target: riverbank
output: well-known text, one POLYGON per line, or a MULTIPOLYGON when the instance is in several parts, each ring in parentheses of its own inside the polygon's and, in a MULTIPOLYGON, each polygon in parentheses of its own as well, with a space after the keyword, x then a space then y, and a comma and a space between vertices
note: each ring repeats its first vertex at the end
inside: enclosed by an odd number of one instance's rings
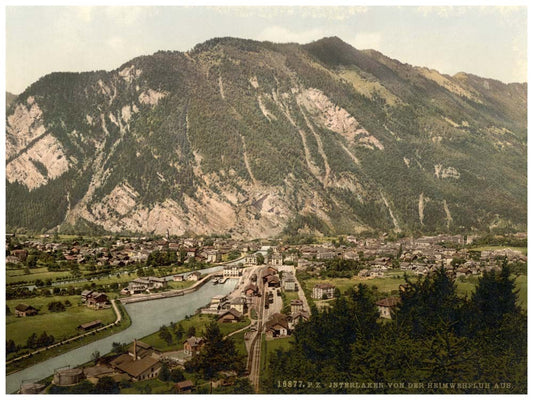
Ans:
POLYGON ((124 304, 134 303, 159 299, 181 296, 191 293, 197 290, 213 277, 217 273, 211 273, 206 276, 189 288, 183 289, 172 290, 161 292, 149 294, 145 294, 133 295, 129 297, 120 298, 119 300, 124 304))
POLYGON ((188 315, 193 315, 197 309, 208 304, 211 298, 217 295, 226 295, 235 288, 235 280, 230 280, 224 285, 204 285, 196 291, 187 295, 122 305, 131 319, 131 326, 111 336, 106 336, 99 340, 93 341, 72 350, 62 350, 57 356, 41 362, 31 358, 26 360, 30 362, 27 367, 11 374, 6 377, 6 393, 14 393, 19 389, 22 382, 36 382, 51 375, 55 369, 67 366, 80 365, 90 360, 93 353, 97 351, 101 354, 105 354, 111 351, 113 342, 128 343, 157 331, 163 325, 167 325, 171 322, 183 319, 188 315))
POLYGON ((39 349, 6 362, 6 375, 10 375, 25 369, 31 366, 76 349, 120 332, 131 326, 132 321, 125 308, 122 304, 113 301, 113 306, 116 316, 115 322, 80 335, 75 336, 49 346, 39 349))

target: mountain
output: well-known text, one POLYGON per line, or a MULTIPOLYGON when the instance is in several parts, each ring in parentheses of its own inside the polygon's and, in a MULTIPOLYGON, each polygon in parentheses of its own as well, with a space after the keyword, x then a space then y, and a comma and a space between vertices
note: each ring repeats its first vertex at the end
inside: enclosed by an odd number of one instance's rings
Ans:
POLYGON ((6 92, 6 108, 10 108, 9 107, 14 100, 15 100, 17 96, 9 92, 6 92))
POLYGON ((264 237, 280 234, 386 232, 423 233, 526 229, 527 179, 526 83, 506 84, 464 73, 452 76, 405 64, 372 50, 359 51, 334 36, 305 45, 264 42, 222 37, 198 45, 189 52, 161 52, 136 58, 110 72, 52 73, 32 84, 9 106, 6 119, 6 180, 8 229, 100 231, 184 234, 230 233, 235 236, 264 237))

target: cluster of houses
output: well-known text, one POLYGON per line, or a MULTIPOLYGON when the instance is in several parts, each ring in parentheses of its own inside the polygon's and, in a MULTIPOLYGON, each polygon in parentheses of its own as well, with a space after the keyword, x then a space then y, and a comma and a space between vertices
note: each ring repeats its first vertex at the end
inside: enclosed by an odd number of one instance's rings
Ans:
POLYGON ((157 289, 165 288, 167 285, 167 281, 163 278, 150 276, 148 277, 140 277, 133 280, 129 282, 128 286, 122 289, 120 293, 123 295, 129 295, 142 293, 157 289))
POLYGON ((239 296, 232 298, 226 295, 217 295, 212 298, 208 306, 201 309, 201 313, 217 315, 218 322, 229 323, 240 322, 248 311, 249 306, 251 302, 249 297, 243 296, 239 296))
POLYGON ((108 296, 104 293, 91 290, 84 290, 81 294, 81 302, 87 306, 87 307, 95 309, 99 309, 108 308, 110 304, 108 296))
MULTIPOLYGON (((13 249, 6 257, 6 263, 19 264, 24 262, 28 255, 28 249, 33 248, 54 256, 61 253, 64 260, 83 264, 90 263, 100 266, 108 265, 120 267, 147 261, 150 254, 155 251, 167 251, 174 252, 179 256, 185 255, 185 261, 192 259, 209 263, 217 263, 221 261, 223 255, 235 251, 251 251, 249 246, 243 246, 242 242, 230 239, 218 238, 211 239, 208 245, 204 245, 207 239, 201 238, 181 238, 177 239, 165 238, 161 239, 141 238, 122 238, 117 240, 110 246, 96 246, 75 241, 69 243, 53 242, 49 235, 41 240, 29 240, 20 244, 21 248, 13 249)), ((252 246, 251 250, 257 250, 256 246, 252 246)))
MULTIPOLYGON (((110 377, 116 382, 133 381, 133 382, 156 378, 159 374, 163 365, 162 362, 162 353, 150 345, 138 340, 134 340, 133 344, 129 347, 125 353, 109 358, 110 357, 99 359, 96 365, 82 368, 61 368, 55 371, 53 381, 54 385, 61 386, 68 386, 77 384, 86 379, 95 385, 102 377, 110 377)), ((203 344, 203 339, 191 338, 186 341, 184 346, 191 355, 196 354, 203 344)), ((189 381, 184 381, 176 383, 173 389, 177 392, 186 393, 191 392, 194 387, 193 383, 189 381)))
POLYGON ((498 268, 498 259, 505 257, 510 261, 527 262, 527 257, 519 251, 507 248, 473 252, 466 248, 457 249, 444 243, 458 245, 468 244, 469 240, 465 240, 462 235, 450 236, 423 237, 417 239, 407 238, 394 242, 387 242, 377 239, 371 239, 359 240, 348 235, 347 240, 350 244, 337 247, 331 244, 299 246, 299 256, 296 262, 297 269, 304 270, 311 266, 317 271, 324 267, 324 260, 339 259, 362 261, 368 266, 358 272, 359 277, 378 278, 384 276, 387 270, 397 268, 407 271, 411 271, 418 275, 425 275, 432 272, 442 265, 448 272, 451 277, 478 275, 484 271, 498 268), (456 264, 457 259, 461 261, 460 265, 456 264))
MULTIPOLYGON (((379 239, 360 239, 347 235, 344 245, 336 246, 332 243, 326 243, 319 245, 308 245, 290 246, 281 244, 277 247, 263 246, 255 241, 245 242, 227 238, 218 238, 210 239, 198 238, 170 238, 156 239, 144 238, 118 239, 109 247, 97 246, 75 242, 69 244, 51 242, 49 238, 45 240, 31 240, 20 244, 19 248, 13 249, 6 257, 6 263, 21 264, 27 259, 29 247, 54 255, 60 252, 66 261, 72 261, 82 264, 90 262, 99 265, 123 266, 140 262, 146 262, 150 254, 155 251, 173 251, 190 259, 212 263, 220 262, 224 254, 235 251, 247 254, 242 261, 245 266, 257 265, 261 254, 266 265, 278 266, 288 263, 304 266, 310 262, 337 258, 351 260, 377 260, 370 264, 369 273, 374 272, 373 267, 389 263, 401 251, 402 268, 415 270, 423 274, 425 264, 438 263, 449 264, 455 258, 464 258, 469 256, 468 249, 457 250, 441 245, 445 243, 463 246, 471 243, 473 238, 460 235, 441 235, 432 237, 404 238, 394 242, 387 241, 383 238, 379 239)), ((491 265, 497 257, 505 256, 511 260, 525 261, 526 257, 519 252, 510 249, 481 251, 481 258, 465 266, 465 271, 459 273, 473 273, 487 265, 491 265)), ((239 274, 234 270, 227 273, 239 274)))

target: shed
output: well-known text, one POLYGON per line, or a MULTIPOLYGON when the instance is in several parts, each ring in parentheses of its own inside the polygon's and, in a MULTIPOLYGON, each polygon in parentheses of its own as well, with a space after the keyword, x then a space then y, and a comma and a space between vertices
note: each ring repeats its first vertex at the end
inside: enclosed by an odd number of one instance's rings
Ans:
POLYGON ((103 325, 102 321, 98 320, 93 320, 95 321, 88 322, 84 324, 79 325, 77 328, 78 330, 82 330, 86 331, 99 327, 103 325))

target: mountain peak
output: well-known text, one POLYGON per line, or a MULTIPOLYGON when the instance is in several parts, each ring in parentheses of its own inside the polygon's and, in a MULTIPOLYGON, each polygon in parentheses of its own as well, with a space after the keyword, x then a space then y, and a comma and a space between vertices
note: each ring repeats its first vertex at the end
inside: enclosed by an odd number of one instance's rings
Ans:
POLYGON ((189 52, 161 52, 136 58, 111 71, 51 74, 35 83, 9 107, 6 120, 6 217, 8 227, 37 230, 74 229, 182 234, 189 232, 201 234, 222 233, 253 238, 302 233, 348 233, 398 231, 411 233, 464 232, 494 226, 521 227, 526 219, 526 86, 507 87, 472 77, 462 81, 400 63, 374 52, 357 50, 337 37, 327 37, 305 45, 277 44, 222 36, 198 45, 189 52))

